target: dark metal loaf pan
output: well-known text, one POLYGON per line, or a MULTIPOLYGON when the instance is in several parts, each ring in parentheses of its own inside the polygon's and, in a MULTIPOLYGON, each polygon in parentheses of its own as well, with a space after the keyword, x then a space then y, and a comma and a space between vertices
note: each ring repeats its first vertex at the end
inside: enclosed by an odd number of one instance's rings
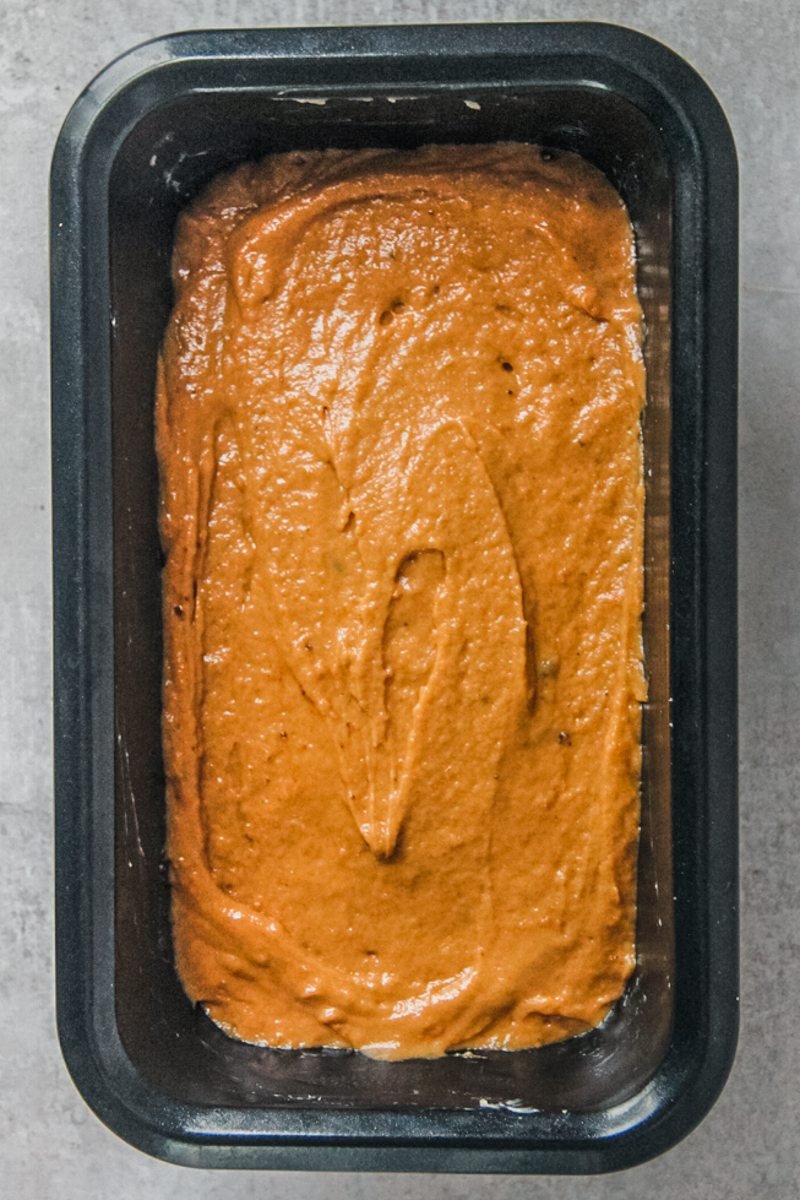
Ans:
POLYGON ((734 1052, 737 1017, 736 595, 735 560, 737 193, 735 153, 726 121, 708 88, 679 57, 640 34, 600 24, 528 25, 186 33, 141 46, 107 68, 73 106, 56 146, 52 175, 52 332, 58 1021, 65 1060, 87 1102, 119 1135, 156 1156, 202 1166, 523 1172, 586 1172, 619 1169, 665 1150, 704 1116, 723 1083, 734 1052), (539 1050, 391 1064, 343 1053, 272 1051, 236 1043, 219 1032, 184 996, 174 971, 164 868, 164 784, 160 740, 160 567, 152 405, 156 353, 171 306, 170 257, 176 214, 213 175, 239 162, 284 149, 505 140, 526 140, 579 151, 606 171, 628 205, 637 237, 639 287, 647 325, 648 404, 643 424, 647 478, 645 644, 651 695, 645 711, 637 969, 624 998, 602 1027, 581 1038, 539 1050))

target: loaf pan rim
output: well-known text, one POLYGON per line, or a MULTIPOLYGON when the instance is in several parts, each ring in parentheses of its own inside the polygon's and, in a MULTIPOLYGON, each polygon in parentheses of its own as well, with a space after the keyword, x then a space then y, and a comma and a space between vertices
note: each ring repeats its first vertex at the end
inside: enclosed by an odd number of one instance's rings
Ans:
MULTIPOLYGON (((721 686, 714 698, 706 680, 706 698, 724 744, 716 747, 730 790, 709 807, 709 840, 719 828, 725 835, 724 847, 709 846, 709 863, 723 892, 710 885, 708 927, 717 926, 709 947, 710 987, 722 1002, 715 1030, 705 1030, 702 1059, 707 1070, 693 1078, 656 1120, 604 1139, 512 1149, 410 1144, 373 1145, 236 1143, 219 1136, 182 1137, 169 1122, 188 1115, 187 1106, 168 1101, 162 1120, 149 1119, 125 1100, 116 1085, 125 1073, 119 1054, 126 1058, 115 1027, 99 1037, 80 966, 89 971, 88 946, 75 947, 76 922, 83 924, 85 942, 91 942, 92 925, 84 879, 72 869, 85 862, 96 812, 87 808, 90 735, 85 713, 73 711, 69 698, 85 695, 91 676, 85 611, 81 606, 81 584, 69 549, 85 567, 81 544, 86 498, 78 448, 87 431, 81 428, 80 393, 83 363, 80 345, 64 346, 70 318, 53 307, 53 486, 55 606, 56 850, 58 1029, 67 1066, 86 1101, 120 1136, 156 1156, 201 1166, 226 1165, 353 1169, 352 1155, 361 1154, 361 1170, 421 1170, 421 1156, 433 1156, 426 1170, 574 1172, 615 1170, 648 1159, 676 1142, 705 1115, 725 1082, 736 1047, 737 931, 735 797, 735 681, 722 659, 722 640, 735 649, 735 552, 724 565, 715 559, 715 584, 726 594, 701 610, 708 623, 703 633, 715 654, 712 674, 721 686), (711 616, 724 616, 722 634, 711 625, 711 616), (445 1153, 446 1165, 438 1167, 433 1158, 445 1153)), ((724 264, 728 279, 735 278, 736 160, 730 129, 716 99, 696 72, 671 51, 646 35, 602 22, 546 22, 498 26, 466 25, 207 31, 174 34, 146 42, 114 60, 82 93, 65 120, 55 151, 51 180, 52 297, 65 288, 81 295, 80 202, 77 189, 82 160, 99 119, 129 101, 138 85, 164 69, 197 57, 228 60, 253 56, 253 40, 265 60, 302 46, 300 57, 331 54, 338 42, 340 52, 363 57, 388 53, 434 59, 443 54, 465 60, 512 52, 519 58, 544 52, 602 58, 639 75, 673 102, 675 97, 662 75, 671 71, 681 80, 681 104, 671 104, 677 118, 700 143, 704 165, 713 160, 706 187, 725 202, 715 209, 709 196, 709 220, 720 244, 733 242, 734 260, 724 264), (541 44, 518 49, 531 36, 541 44), (444 48, 455 36, 460 48, 444 48)), ((705 514, 707 538, 715 528, 728 552, 735 549, 735 459, 729 455, 732 437, 735 455, 735 358, 720 385, 713 414, 717 435, 707 467, 707 483, 716 501, 705 514)), ((648 1088, 669 1087, 671 1042, 665 1059, 648 1088)), ((735 348, 735 299, 729 299, 727 344, 735 348)), ((159 1108, 156 1092, 142 1084, 149 1104, 159 1108)), ((716 334, 717 358, 724 357, 723 337, 716 334)))

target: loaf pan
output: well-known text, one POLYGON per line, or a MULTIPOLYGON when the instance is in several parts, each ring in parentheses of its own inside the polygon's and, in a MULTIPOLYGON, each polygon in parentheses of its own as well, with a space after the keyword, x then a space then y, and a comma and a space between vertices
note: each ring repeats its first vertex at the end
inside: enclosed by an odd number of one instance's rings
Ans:
POLYGON ((735 564, 737 189, 735 153, 726 120, 708 88, 687 64, 663 46, 629 30, 597 24, 531 24, 184 33, 141 46, 107 67, 74 104, 56 144, 51 181, 57 975, 58 1025, 66 1063, 87 1102, 118 1135, 155 1156, 197 1166, 484 1172, 595 1172, 620 1169, 664 1151, 703 1118, 724 1082, 734 1051, 737 1021, 736 587, 735 564), (170 256, 177 213, 215 174, 245 160, 288 149, 484 142, 509 139, 578 151, 606 172, 628 205, 636 234, 639 290, 645 315, 648 401, 643 423, 647 489, 645 651, 650 694, 645 710, 636 969, 625 995, 601 1027, 582 1037, 537 1050, 388 1063, 344 1052, 273 1051, 231 1041, 186 999, 176 975, 170 934, 160 722, 161 655, 160 576, 153 410, 156 355, 171 306, 170 256))

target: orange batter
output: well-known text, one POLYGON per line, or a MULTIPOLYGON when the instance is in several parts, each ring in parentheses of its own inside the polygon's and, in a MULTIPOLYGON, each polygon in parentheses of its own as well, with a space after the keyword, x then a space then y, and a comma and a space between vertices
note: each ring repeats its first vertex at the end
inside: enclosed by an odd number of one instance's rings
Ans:
POLYGON ((509 145, 281 155, 218 180, 180 220, 173 264, 177 300, 159 364, 157 435, 162 487, 165 637, 164 731, 175 950, 184 988, 229 1034, 274 1046, 345 1046, 383 1057, 433 1056, 455 1047, 527 1048, 586 1030, 604 1017, 632 970, 640 746, 643 485, 639 422, 644 388, 631 226, 619 197, 601 174, 576 156, 509 145))

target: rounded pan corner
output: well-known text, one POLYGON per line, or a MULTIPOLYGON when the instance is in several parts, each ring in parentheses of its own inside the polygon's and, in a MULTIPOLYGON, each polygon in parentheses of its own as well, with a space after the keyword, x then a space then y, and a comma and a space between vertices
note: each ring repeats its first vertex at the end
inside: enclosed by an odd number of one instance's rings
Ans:
POLYGON ((609 23, 586 24, 593 32, 595 51, 615 60, 620 67, 632 69, 647 78, 699 139, 707 156, 713 155, 716 176, 715 185, 726 189, 731 198, 735 197, 738 181, 738 158, 732 128, 722 105, 712 87, 687 60, 661 41, 637 30, 609 23))
POLYGON ((598 1144, 597 1153, 600 1160, 599 1173, 611 1173, 639 1166, 673 1149, 700 1125, 710 1113, 724 1089, 734 1063, 738 1039, 738 1009, 732 1008, 725 1025, 710 1037, 706 1055, 692 1061, 691 1066, 672 1065, 667 1057, 651 1083, 660 1096, 658 1108, 651 1120, 623 1131, 604 1144, 598 1144))
POLYGON ((136 1073, 120 1044, 105 1042, 105 1049, 98 1046, 73 1006, 58 1001, 57 1010, 57 1033, 64 1065, 80 1097, 102 1124, 125 1143, 155 1158, 170 1162, 191 1164, 198 1151, 189 1143, 180 1141, 177 1132, 166 1132, 155 1122, 142 1116, 148 1102, 154 1111, 163 1108, 165 1098, 155 1095, 136 1073), (136 1104, 126 1092, 139 1092, 136 1104))
POLYGON ((90 79, 73 101, 63 120, 56 138, 51 164, 51 184, 60 177, 75 151, 80 149, 95 120, 114 96, 141 75, 146 74, 172 60, 174 56, 169 47, 174 38, 166 35, 138 44, 115 57, 90 79))

